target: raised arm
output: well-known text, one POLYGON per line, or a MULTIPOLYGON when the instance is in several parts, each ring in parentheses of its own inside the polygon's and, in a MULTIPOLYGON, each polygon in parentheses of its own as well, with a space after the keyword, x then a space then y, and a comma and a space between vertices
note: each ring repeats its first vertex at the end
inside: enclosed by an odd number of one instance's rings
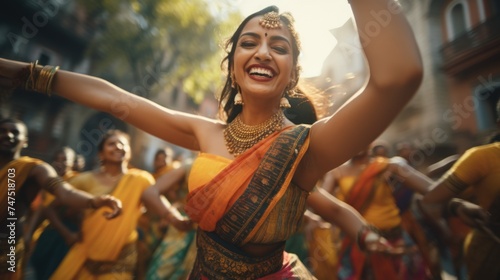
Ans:
MULTIPOLYGON (((100 78, 66 71, 60 70, 55 73, 52 83, 52 92, 60 96, 85 106, 108 113, 147 132, 171 143, 193 150, 200 150, 198 141, 200 130, 211 125, 216 125, 215 121, 201 117, 164 108, 153 102, 124 90, 100 78)), ((29 64, 0 58, 0 87, 11 81, 20 81, 23 72, 29 71, 29 64)))
POLYGON ((413 32, 400 7, 392 0, 350 0, 351 5, 360 37, 362 48, 368 64, 370 76, 365 85, 356 96, 330 117, 319 121, 312 126, 311 133, 311 143, 310 150, 311 156, 320 174, 327 172, 345 161, 368 145, 378 136, 382 133, 417 91, 422 79, 422 62, 413 32))

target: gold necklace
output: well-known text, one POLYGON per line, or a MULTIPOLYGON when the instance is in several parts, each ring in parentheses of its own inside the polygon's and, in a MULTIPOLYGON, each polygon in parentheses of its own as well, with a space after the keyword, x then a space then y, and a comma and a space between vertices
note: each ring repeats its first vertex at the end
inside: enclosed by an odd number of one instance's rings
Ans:
POLYGON ((228 150, 233 156, 238 156, 248 149, 274 132, 280 129, 283 125, 284 116, 281 110, 280 110, 269 119, 262 123, 257 125, 247 125, 242 122, 239 114, 232 122, 228 124, 224 130, 225 143, 228 150))

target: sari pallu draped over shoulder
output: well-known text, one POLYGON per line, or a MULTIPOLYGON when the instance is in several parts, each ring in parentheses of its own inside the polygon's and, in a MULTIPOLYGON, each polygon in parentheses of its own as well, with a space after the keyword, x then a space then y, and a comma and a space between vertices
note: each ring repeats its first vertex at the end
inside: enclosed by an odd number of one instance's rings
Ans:
MULTIPOLYGON (((366 210, 372 201, 377 187, 377 178, 388 168, 388 160, 381 157, 376 157, 362 172, 354 183, 351 189, 347 195, 345 201, 363 215, 366 210)), ((342 242, 340 256, 349 255, 354 274, 345 279, 361 279, 366 263, 370 262, 373 267, 374 279, 398 279, 397 274, 392 267, 394 265, 390 259, 377 255, 368 256, 358 248, 358 246, 349 238, 345 237, 342 242)))
POLYGON ((22 222, 20 225, 20 217, 15 216, 19 213, 16 210, 20 202, 17 196, 24 185, 31 171, 34 167, 43 163, 42 161, 31 157, 24 156, 14 160, 5 165, 0 171, 0 182, 2 190, 0 193, 0 216, 1 226, 0 233, 7 237, 0 239, 0 279, 21 279, 22 275, 21 270, 23 269, 24 253, 24 243, 21 237, 21 232, 22 222), (11 250, 15 246, 15 261, 9 264, 12 259, 6 254, 12 254, 11 250), (11 222, 15 222, 15 235, 9 230, 13 227, 7 227, 11 222), (8 239, 7 236, 14 236, 16 239, 8 239), (15 240, 15 243, 11 243, 11 240, 15 240), (15 268, 11 265, 15 262, 15 268), (15 271, 10 270, 8 269, 14 269, 15 271))
MULTIPOLYGON (((194 221, 199 222, 198 241, 198 257, 191 275, 189 279, 216 279, 223 278, 256 279, 285 270, 290 274, 290 263, 283 263, 290 260, 283 252, 283 246, 268 256, 260 258, 248 256, 238 248, 251 241, 273 209, 287 191, 290 185, 294 172, 308 147, 309 141, 309 126, 302 126, 287 128, 268 137, 238 157, 217 175, 207 184, 196 189, 190 193, 186 211, 194 221)), ((304 213, 294 215, 293 219, 299 221, 304 213)))
POLYGON ((111 194, 115 197, 121 200, 124 206, 120 215, 114 219, 108 220, 103 216, 103 212, 110 210, 103 208, 94 211, 84 218, 81 228, 83 241, 74 244, 50 279, 74 279, 87 260, 102 262, 113 262, 118 258, 124 247, 137 239, 137 235, 136 228, 138 219, 141 214, 140 207, 140 198, 142 193, 146 187, 154 183, 154 179, 139 175, 143 171, 129 170, 120 180, 118 184, 111 194))
MULTIPOLYGON (((257 144, 238 157, 207 184, 192 191, 188 196, 188 201, 185 209, 190 218, 197 223, 202 230, 209 232, 216 230, 216 225, 228 210, 234 212, 236 211, 230 207, 239 207, 233 203, 242 196, 249 199, 257 207, 264 207, 268 209, 260 214, 255 213, 250 217, 237 217, 244 219, 243 227, 253 223, 251 229, 255 229, 262 221, 284 193, 290 183, 297 165, 307 149, 309 141, 308 134, 309 126, 297 126, 293 129, 286 128, 282 131, 273 134, 257 144), (259 189, 253 190, 248 188, 251 181, 259 189), (261 198, 262 193, 267 195, 261 198)), ((242 239, 240 231, 232 240, 242 239)), ((240 244, 249 238, 234 243, 240 244)), ((255 209, 246 209, 246 213, 255 209)))
POLYGON ((14 198, 14 196, 8 194, 12 191, 17 192, 21 189, 25 182, 29 174, 34 167, 38 165, 42 164, 42 161, 37 159, 24 156, 10 162, 0 170, 0 183, 3 189, 5 187, 5 191, 0 192, 0 216, 2 220, 6 219, 8 212, 8 196, 14 198))
MULTIPOLYGON (((374 211, 373 206, 382 203, 386 204, 396 211, 398 223, 390 228, 379 227, 381 235, 387 239, 391 245, 399 247, 403 246, 409 250, 408 254, 400 255, 389 255, 373 253, 369 254, 362 252, 353 240, 347 237, 343 240, 340 254, 341 258, 341 263, 339 274, 339 279, 364 279, 368 275, 375 280, 390 279, 428 279, 425 273, 425 267, 422 261, 421 253, 412 251, 415 249, 413 241, 401 227, 400 216, 398 209, 394 201, 386 200, 379 195, 390 196, 393 200, 392 193, 383 191, 390 187, 383 173, 387 170, 389 164, 386 158, 379 157, 375 159, 366 167, 352 186, 351 190, 346 196, 345 202, 351 205, 364 217, 368 217, 369 211, 374 211)), ((376 218, 387 220, 392 219, 392 214, 387 213, 376 218)), ((377 225, 374 220, 367 219, 368 221, 377 225)))

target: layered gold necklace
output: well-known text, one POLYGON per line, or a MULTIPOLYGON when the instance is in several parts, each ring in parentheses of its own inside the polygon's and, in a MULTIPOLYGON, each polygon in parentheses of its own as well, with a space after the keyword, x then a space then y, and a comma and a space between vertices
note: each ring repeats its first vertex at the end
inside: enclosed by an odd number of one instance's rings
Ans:
POLYGON ((228 124, 224 130, 225 143, 228 150, 233 156, 238 156, 248 149, 274 132, 282 128, 284 119, 283 112, 280 110, 266 121, 257 125, 247 125, 242 122, 239 114, 232 122, 228 124))

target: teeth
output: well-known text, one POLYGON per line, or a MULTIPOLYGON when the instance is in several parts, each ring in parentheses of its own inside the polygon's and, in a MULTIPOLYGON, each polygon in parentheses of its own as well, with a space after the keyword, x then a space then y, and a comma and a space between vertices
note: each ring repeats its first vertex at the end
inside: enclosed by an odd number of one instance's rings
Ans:
POLYGON ((262 68, 251 68, 249 72, 250 74, 254 74, 264 76, 271 78, 273 77, 273 76, 272 72, 268 69, 262 68))

